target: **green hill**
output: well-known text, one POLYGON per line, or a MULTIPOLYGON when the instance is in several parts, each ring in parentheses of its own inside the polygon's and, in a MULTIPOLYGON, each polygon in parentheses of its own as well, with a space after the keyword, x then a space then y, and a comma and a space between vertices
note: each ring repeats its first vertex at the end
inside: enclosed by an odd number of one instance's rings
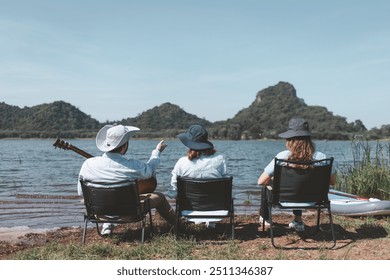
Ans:
POLYGON ((186 112, 178 106, 170 103, 163 103, 161 106, 157 106, 142 113, 138 116, 134 118, 128 118, 118 122, 125 125, 133 125, 141 128, 141 132, 137 133, 136 137, 175 137, 179 133, 187 129, 191 124, 199 124, 209 128, 212 124, 212 123, 195 115, 186 112))
POLYGON ((256 98, 249 107, 238 112, 233 118, 226 121, 215 123, 212 129, 212 135, 216 138, 243 139, 278 138, 278 134, 286 130, 289 120, 295 116, 300 116, 306 118, 315 137, 325 139, 349 139, 352 135, 365 132, 367 130, 359 120, 354 123, 348 123, 345 117, 335 116, 324 107, 318 106, 308 106, 303 99, 298 98, 295 89, 291 84, 284 82, 279 82, 277 85, 266 88, 257 93, 256 98))
MULTIPOLYGON (((142 129, 135 137, 154 138, 161 138, 174 137, 179 133, 185 131, 191 124, 200 124, 208 128, 211 139, 278 139, 278 134, 287 128, 289 119, 295 116, 301 116, 307 119, 315 139, 351 139, 356 135, 364 135, 374 139, 390 137, 390 125, 385 125, 380 128, 375 128, 368 132, 363 123, 359 119, 352 123, 348 123, 345 117, 335 115, 322 106, 308 106, 303 99, 298 98, 295 88, 287 82, 280 82, 276 85, 271 86, 260 91, 256 94, 255 99, 248 107, 238 112, 233 118, 213 123, 207 120, 188 113, 178 106, 170 103, 164 103, 141 113, 137 117, 125 118, 120 121, 111 121, 107 123, 116 123, 137 126, 142 129)), ((12 137, 17 138, 54 138, 95 137, 97 132, 105 123, 100 123, 71 104, 61 101, 56 101, 52 103, 21 108, 0 102, 0 138, 12 137)))
POLYGON ((9 137, 25 138, 36 137, 52 137, 89 137, 96 135, 96 131, 100 128, 101 124, 97 121, 70 104, 62 101, 56 101, 56 102, 29 107, 20 108, 16 106, 11 106, 4 103, 0 103, 0 138, 9 137))

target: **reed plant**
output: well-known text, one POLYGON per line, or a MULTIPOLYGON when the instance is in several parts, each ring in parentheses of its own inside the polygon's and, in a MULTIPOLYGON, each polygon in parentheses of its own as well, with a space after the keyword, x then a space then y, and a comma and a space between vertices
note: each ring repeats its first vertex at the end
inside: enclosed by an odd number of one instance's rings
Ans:
POLYGON ((356 194, 361 196, 377 198, 385 200, 390 199, 390 142, 376 142, 376 143, 365 140, 354 140, 351 144, 352 146, 353 162, 342 167, 339 171, 339 181, 343 191, 350 193, 356 194))

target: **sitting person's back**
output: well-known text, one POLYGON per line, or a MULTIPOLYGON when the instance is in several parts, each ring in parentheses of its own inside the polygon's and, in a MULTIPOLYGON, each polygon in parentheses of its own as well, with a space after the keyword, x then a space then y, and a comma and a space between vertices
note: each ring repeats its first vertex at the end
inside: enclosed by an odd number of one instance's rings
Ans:
MULTIPOLYGON (((168 192, 168 196, 172 197, 176 197, 177 193, 177 176, 188 177, 200 179, 204 179, 221 178, 227 176, 227 172, 226 163, 223 155, 216 155, 216 151, 213 144, 208 139, 208 133, 201 125, 192 125, 186 133, 179 134, 178 137, 185 146, 189 148, 186 156, 179 159, 176 164, 172 172, 171 183, 168 192)), ((205 222, 207 226, 214 227, 215 223, 209 223, 209 220, 205 219, 191 220, 197 223, 205 222)))
MULTIPOLYGON (((274 174, 275 157, 279 159, 295 161, 309 161, 326 159, 326 155, 321 152, 315 150, 315 146, 312 141, 308 123, 305 119, 299 117, 295 118, 292 118, 289 123, 289 129, 285 132, 278 135, 285 140, 287 150, 278 153, 265 168, 258 180, 258 184, 262 186, 261 191, 262 192, 261 197, 260 222, 269 219, 268 204, 265 199, 265 186, 271 182, 274 174)), ((298 231, 304 231, 304 224, 302 218, 302 210, 293 210, 294 218, 288 226, 298 231)), ((331 185, 335 184, 335 173, 333 169, 330 181, 331 185)), ((301 167, 297 166, 295 167, 299 168, 301 167)))
POLYGON ((178 137, 185 146, 189 148, 187 155, 178 160, 172 172, 171 184, 167 194, 171 197, 175 197, 177 192, 177 176, 208 179, 215 178, 221 178, 227 175, 226 163, 223 155, 216 155, 216 151, 213 144, 208 139, 208 133, 201 125, 192 125, 186 133, 179 134, 178 137))
MULTIPOLYGON (((96 139, 96 145, 104 154, 100 156, 87 159, 82 166, 79 175, 79 179, 83 178, 91 182, 91 185, 97 187, 105 187, 105 183, 109 183, 112 187, 116 185, 111 183, 121 182, 131 179, 146 179, 152 177, 155 173, 160 161, 160 155, 166 146, 162 140, 153 151, 149 160, 145 163, 141 161, 133 159, 128 159, 124 157, 129 147, 129 139, 139 128, 128 126, 119 125, 115 126, 111 125, 105 125, 98 133, 96 139)), ((156 209, 163 218, 172 225, 174 222, 174 212, 170 205, 163 194, 158 192, 140 193, 141 204, 146 197, 150 198, 151 207, 156 209)), ((110 234, 115 225, 106 222, 102 228, 102 234, 110 234)), ((82 196, 82 191, 80 181, 78 184, 78 193, 82 196)))

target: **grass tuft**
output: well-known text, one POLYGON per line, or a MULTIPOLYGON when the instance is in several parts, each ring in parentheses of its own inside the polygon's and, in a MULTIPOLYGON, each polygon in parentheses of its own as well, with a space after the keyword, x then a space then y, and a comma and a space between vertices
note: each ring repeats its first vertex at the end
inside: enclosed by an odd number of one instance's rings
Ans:
POLYGON ((352 144, 353 158, 353 162, 351 165, 343 166, 339 171, 340 174, 339 179, 342 190, 351 193, 366 197, 371 197, 386 200, 390 199, 390 143, 386 142, 386 143, 377 142, 375 143, 367 141, 353 141, 352 144))

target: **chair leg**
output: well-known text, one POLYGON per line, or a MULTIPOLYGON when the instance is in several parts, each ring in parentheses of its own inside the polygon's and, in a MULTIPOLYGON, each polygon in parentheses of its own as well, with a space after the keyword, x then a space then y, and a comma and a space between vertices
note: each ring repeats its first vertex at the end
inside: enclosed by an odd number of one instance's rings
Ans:
POLYGON ((178 227, 180 216, 179 218, 180 214, 179 216, 179 212, 176 208, 175 219, 174 228, 173 230, 174 236, 176 239, 178 232, 178 227))
POLYGON ((236 239, 235 238, 235 232, 234 215, 234 203, 233 199, 231 199, 230 210, 230 218, 231 228, 231 232, 232 240, 236 239))
POLYGON ((144 217, 141 222, 142 229, 141 230, 141 243, 144 243, 145 237, 145 225, 146 217, 144 217))
POLYGON ((331 210, 329 205, 328 210, 329 216, 329 220, 331 228, 332 237, 333 241, 333 246, 330 248, 334 248, 336 245, 336 240, 333 221, 331 210))
POLYGON ((320 230, 320 216, 321 210, 322 209, 318 208, 317 213, 317 219, 316 232, 317 234, 320 230))
MULTIPOLYGON (((272 206, 269 206, 269 218, 270 230, 271 242, 273 246, 273 247, 278 248, 280 248, 275 245, 274 238, 273 224, 272 215, 272 206)), ((265 223, 263 219, 263 230, 265 226, 264 222, 265 223)))
POLYGON ((153 235, 153 229, 154 231, 152 217, 152 212, 150 208, 149 212, 149 216, 150 230, 150 234, 153 235))
POLYGON ((230 219, 231 227, 231 232, 232 240, 236 239, 235 238, 235 233, 234 218, 234 213, 235 212, 231 213, 230 219))
POLYGON ((269 187, 262 187, 261 192, 261 197, 262 195, 261 202, 261 203, 259 211, 259 216, 261 216, 263 220, 262 221, 262 230, 264 233, 265 229, 265 223, 267 219, 267 211, 268 213, 268 218, 271 214, 269 210, 270 204, 269 202, 272 196, 272 192, 267 188, 269 187))
POLYGON ((150 201, 148 198, 147 202, 148 206, 147 204, 149 215, 150 231, 150 235, 153 235, 153 229, 152 214, 152 210, 150 205, 150 201))
POLYGON ((83 230, 82 241, 82 245, 85 245, 86 236, 86 232, 88 220, 87 217, 84 217, 84 225, 83 230))
POLYGON ((101 231, 99 229, 99 225, 100 224, 96 223, 96 229, 99 236, 102 236, 101 231))

